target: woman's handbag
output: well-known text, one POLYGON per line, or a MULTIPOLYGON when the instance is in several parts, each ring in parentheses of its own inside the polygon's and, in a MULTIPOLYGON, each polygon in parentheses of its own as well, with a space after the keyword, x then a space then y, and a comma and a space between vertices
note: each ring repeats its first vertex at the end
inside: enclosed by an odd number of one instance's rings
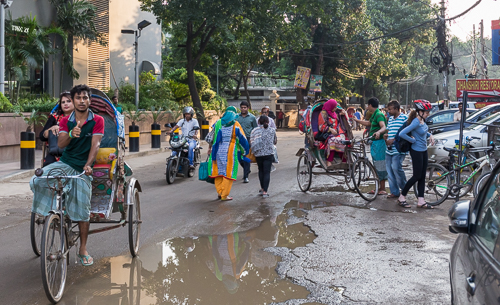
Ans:
POLYGON ((199 177, 198 177, 200 181, 207 181, 209 177, 208 172, 208 157, 207 160, 204 162, 200 162, 199 169, 199 177))
POLYGON ((64 150, 64 148, 59 148, 58 143, 58 136, 53 134, 52 131, 49 130, 48 135, 48 153, 55 156, 60 156, 63 154, 64 150))
POLYGON ((277 149, 275 145, 273 147, 273 163, 274 163, 278 164, 279 162, 277 151, 277 149))

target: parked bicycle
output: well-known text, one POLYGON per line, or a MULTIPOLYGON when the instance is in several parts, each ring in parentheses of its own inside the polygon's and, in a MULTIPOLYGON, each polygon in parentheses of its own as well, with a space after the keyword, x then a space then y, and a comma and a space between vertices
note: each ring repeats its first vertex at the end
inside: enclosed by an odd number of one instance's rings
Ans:
MULTIPOLYGON (((476 159, 462 165, 457 165, 455 161, 456 156, 460 153, 460 149, 444 147, 444 150, 448 151, 450 160, 448 169, 441 165, 436 163, 430 163, 427 167, 426 173, 424 197, 426 202, 430 205, 435 206, 440 204, 450 196, 455 197, 464 195, 473 188, 476 196, 480 188, 479 181, 483 183, 488 179, 485 173, 474 182, 477 175, 484 169, 491 170, 493 165, 490 161, 490 153, 494 151, 495 147, 493 144, 489 147, 469 149, 469 152, 481 151, 486 152, 485 156, 476 159), (465 174, 462 180, 462 174, 459 182, 458 171, 462 172, 465 169, 472 172, 469 174, 465 174)), ((417 191, 415 185, 414 187, 415 194, 417 191)))

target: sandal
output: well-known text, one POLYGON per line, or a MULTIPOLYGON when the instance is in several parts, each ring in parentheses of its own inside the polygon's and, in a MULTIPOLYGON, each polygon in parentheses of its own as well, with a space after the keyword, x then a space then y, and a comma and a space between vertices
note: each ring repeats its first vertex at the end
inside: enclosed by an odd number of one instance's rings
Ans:
POLYGON ((226 199, 221 199, 221 201, 228 201, 233 200, 233 198, 228 196, 229 197, 224 198, 226 199))
POLYGON ((411 205, 409 204, 405 201, 399 201, 398 199, 398 205, 401 207, 407 208, 411 208, 411 205))
POLYGON ((434 207, 433 207, 427 203, 422 204, 424 205, 418 205, 417 203, 417 208, 428 209, 434 209, 434 207))
POLYGON ((84 266, 89 266, 93 265, 93 258, 89 255, 85 255, 77 254, 77 256, 80 260, 81 264, 84 266), (85 258, 86 264, 84 261, 85 258))
MULTIPOLYGON (((378 195, 387 195, 387 192, 385 191, 380 191, 379 190, 378 195)), ((375 194, 375 190, 373 190, 367 193, 368 194, 372 195, 375 194)))
POLYGON ((389 194, 387 197, 388 199, 393 198, 399 198, 399 195, 389 194))

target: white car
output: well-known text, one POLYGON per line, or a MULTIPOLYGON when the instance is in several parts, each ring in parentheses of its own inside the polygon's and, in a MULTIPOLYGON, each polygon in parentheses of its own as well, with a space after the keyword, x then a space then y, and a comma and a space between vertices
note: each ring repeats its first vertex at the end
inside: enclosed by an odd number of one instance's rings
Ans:
MULTIPOLYGON (((496 113, 477 122, 478 124, 473 124, 463 129, 463 134, 464 138, 470 138, 475 137, 480 139, 474 139, 470 142, 473 147, 485 147, 489 145, 488 138, 487 126, 479 125, 480 124, 500 124, 500 113, 496 113)), ((428 145, 428 153, 429 159, 433 159, 440 163, 444 160, 448 160, 448 152, 443 149, 445 147, 453 148, 456 144, 456 140, 458 140, 460 131, 458 130, 451 131, 440 133, 434 136, 435 141, 435 145, 428 145)))

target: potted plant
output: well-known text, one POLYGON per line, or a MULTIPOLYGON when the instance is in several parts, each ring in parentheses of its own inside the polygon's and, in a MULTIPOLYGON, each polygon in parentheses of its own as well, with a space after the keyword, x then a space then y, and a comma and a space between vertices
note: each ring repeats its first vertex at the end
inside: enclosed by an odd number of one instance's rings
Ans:
POLYGON ((21 152, 20 161, 21 169, 34 169, 35 165, 35 149, 36 145, 35 140, 36 139, 35 135, 34 130, 37 125, 43 125, 47 119, 46 115, 38 113, 38 111, 33 109, 30 116, 26 116, 20 112, 16 112, 17 115, 22 118, 27 125, 26 131, 21 133, 21 139, 20 144, 21 152))
POLYGON ((125 117, 129 119, 130 120, 132 124, 129 128, 129 152, 139 152, 140 143, 139 138, 140 140, 140 135, 139 126, 135 124, 146 119, 145 112, 142 110, 138 110, 133 112, 127 109, 126 111, 125 109, 125 117))
POLYGON ((155 106, 151 106, 150 111, 151 109, 151 116, 153 120, 153 124, 151 126, 151 148, 161 148, 161 126, 157 123, 164 119, 167 113, 161 108, 156 109, 155 106))

